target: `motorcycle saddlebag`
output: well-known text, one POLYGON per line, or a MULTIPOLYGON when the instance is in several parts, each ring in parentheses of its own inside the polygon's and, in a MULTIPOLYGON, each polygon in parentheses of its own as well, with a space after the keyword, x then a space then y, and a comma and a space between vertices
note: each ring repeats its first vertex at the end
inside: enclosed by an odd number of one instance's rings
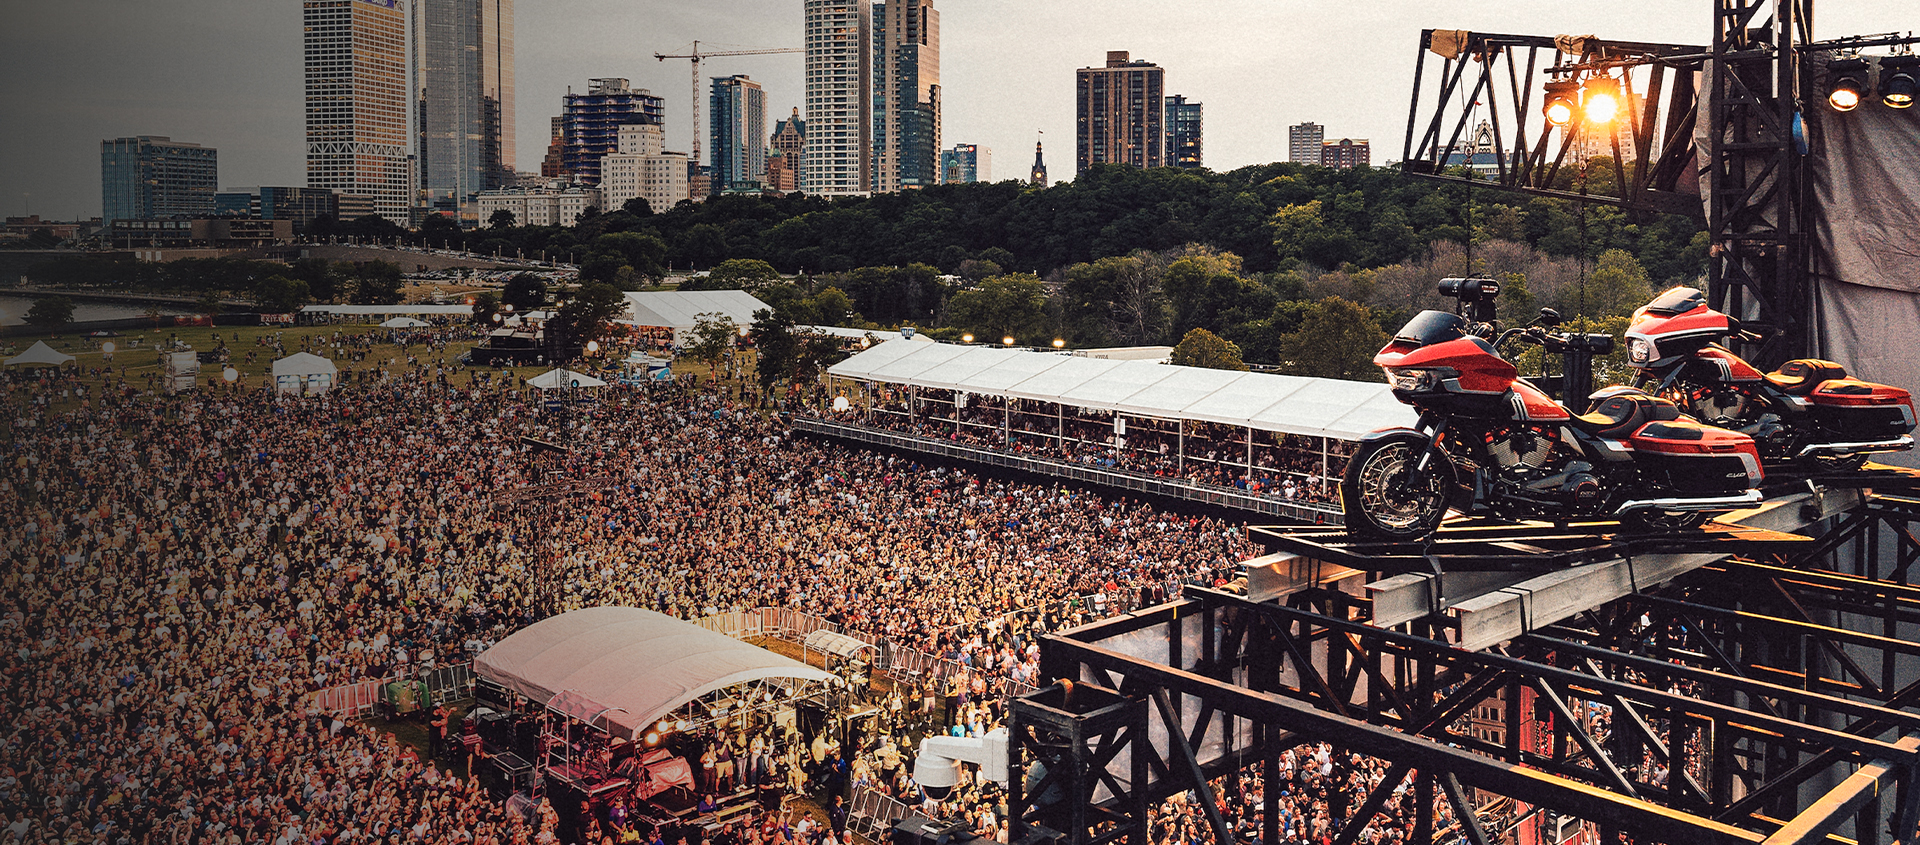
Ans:
POLYGON ((1705 495, 1741 492, 1757 485, 1764 478, 1756 445, 1749 435, 1682 419, 1650 422, 1631 435, 1630 441, 1646 476, 1675 493, 1705 495))
POLYGON ((1915 429, 1915 414, 1909 392, 1900 388, 1847 378, 1824 381, 1807 396, 1822 426, 1847 439, 1873 440, 1897 437, 1915 429))

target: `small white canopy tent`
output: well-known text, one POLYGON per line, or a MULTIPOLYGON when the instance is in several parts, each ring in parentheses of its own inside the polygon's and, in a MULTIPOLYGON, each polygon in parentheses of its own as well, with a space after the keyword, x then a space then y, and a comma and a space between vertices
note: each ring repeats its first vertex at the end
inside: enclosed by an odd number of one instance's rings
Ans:
POLYGON ((75 360, 74 356, 59 352, 50 347, 43 341, 38 341, 25 351, 4 361, 6 366, 60 366, 75 360))
POLYGON ((426 322, 409 317, 395 317, 378 324, 382 328, 396 329, 403 328, 422 328, 430 326, 426 322))
POLYGON ((585 373, 560 369, 555 369, 527 379, 528 386, 541 390, 564 389, 569 387, 590 388, 605 387, 607 382, 585 373))
POLYGON ((768 678, 783 678, 806 682, 837 682, 833 674, 697 625, 644 609, 602 606, 577 610, 543 619, 511 635, 478 656, 474 665, 477 674, 546 707, 565 692, 568 696, 557 703, 572 714, 573 702, 590 701, 591 707, 580 707, 578 717, 628 740, 644 734, 647 727, 691 701, 715 691, 768 678))
POLYGON ((336 384, 339 369, 331 360, 314 354, 302 352, 275 360, 272 364, 271 372, 275 391, 280 394, 315 395, 326 393, 336 384))

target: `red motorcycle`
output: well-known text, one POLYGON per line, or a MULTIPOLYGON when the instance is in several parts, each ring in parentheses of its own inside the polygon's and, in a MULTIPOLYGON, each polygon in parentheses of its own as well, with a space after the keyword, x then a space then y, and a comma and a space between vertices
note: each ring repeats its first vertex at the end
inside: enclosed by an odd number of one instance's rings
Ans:
MULTIPOLYGON (((1383 430, 1366 436, 1350 461, 1340 487, 1347 531, 1357 537, 1389 541, 1416 540, 1435 530, 1449 508, 1512 519, 1618 518, 1634 529, 1667 530, 1698 526, 1708 514, 1751 506, 1762 500, 1756 486, 1764 476, 1755 443, 1745 434, 1705 425, 1685 417, 1671 401, 1635 391, 1607 397, 1589 414, 1576 415, 1524 378, 1496 350, 1515 336, 1544 346, 1551 352, 1611 345, 1608 336, 1550 334, 1538 324, 1495 334, 1490 324, 1439 311, 1424 311, 1404 325, 1373 361, 1384 370, 1396 398, 1421 412, 1416 428, 1383 430)), ((1448 280, 1464 304, 1482 298, 1488 320, 1497 284, 1489 280, 1448 280)))
POLYGON ((1813 470, 1855 470, 1871 454, 1912 449, 1916 417, 1909 391, 1850 378, 1841 364, 1817 359, 1794 359, 1771 373, 1762 373, 1720 344, 1724 338, 1760 339, 1731 317, 1710 308, 1704 294, 1692 288, 1676 287, 1663 293, 1635 312, 1626 333, 1629 363, 1639 372, 1634 386, 1669 399, 1702 422, 1746 433, 1757 442, 1762 458, 1770 464, 1794 462, 1813 470))

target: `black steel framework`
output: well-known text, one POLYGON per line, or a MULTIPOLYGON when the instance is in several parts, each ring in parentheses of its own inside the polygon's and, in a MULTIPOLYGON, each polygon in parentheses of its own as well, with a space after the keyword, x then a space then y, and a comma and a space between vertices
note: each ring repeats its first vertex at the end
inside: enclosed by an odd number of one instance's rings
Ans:
MULTIPOLYGON (((1257 763, 1276 784, 1281 751, 1310 740, 1387 761, 1385 779, 1332 814, 1352 817, 1337 841, 1352 842, 1409 778, 1411 841, 1430 841, 1443 832, 1481 843, 1548 813, 1593 823, 1605 842, 1882 842, 1911 840, 1920 822, 1920 587, 1912 581, 1920 554, 1920 499, 1883 496, 1821 524, 1786 554, 1726 560, 1479 653, 1456 647, 1445 616, 1431 616, 1390 631, 1369 624, 1370 601, 1337 589, 1307 587, 1275 603, 1258 603, 1232 590, 1189 588, 1180 601, 1061 633, 1042 642, 1042 676, 1073 681, 1082 707, 1061 706, 1069 693, 1060 684, 1013 704, 1016 760, 1042 760, 1048 779, 1011 795, 1014 841, 1144 842, 1144 807, 1182 790, 1197 789, 1211 809, 1210 779, 1257 763), (1503 728, 1495 739, 1474 730, 1467 713, 1497 705, 1503 728), (1034 796, 1061 789, 1086 810, 1067 815, 1058 790, 1043 807, 1034 796), (1439 801, 1447 802, 1459 826, 1440 831, 1439 801)), ((1278 841, 1277 789, 1266 790, 1264 841, 1278 841)))

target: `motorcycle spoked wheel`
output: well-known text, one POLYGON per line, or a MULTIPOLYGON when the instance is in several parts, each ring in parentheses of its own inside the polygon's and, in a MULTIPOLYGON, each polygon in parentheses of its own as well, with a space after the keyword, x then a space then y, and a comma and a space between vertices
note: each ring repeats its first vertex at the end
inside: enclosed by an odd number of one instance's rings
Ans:
POLYGON ((1428 438, 1413 432, 1400 432, 1364 442, 1350 460, 1341 483, 1341 502, 1347 531, 1356 537, 1393 542, 1415 541, 1433 532, 1444 518, 1453 487, 1452 460, 1437 450, 1418 483, 1410 483, 1408 478, 1422 450, 1428 447, 1428 438))

